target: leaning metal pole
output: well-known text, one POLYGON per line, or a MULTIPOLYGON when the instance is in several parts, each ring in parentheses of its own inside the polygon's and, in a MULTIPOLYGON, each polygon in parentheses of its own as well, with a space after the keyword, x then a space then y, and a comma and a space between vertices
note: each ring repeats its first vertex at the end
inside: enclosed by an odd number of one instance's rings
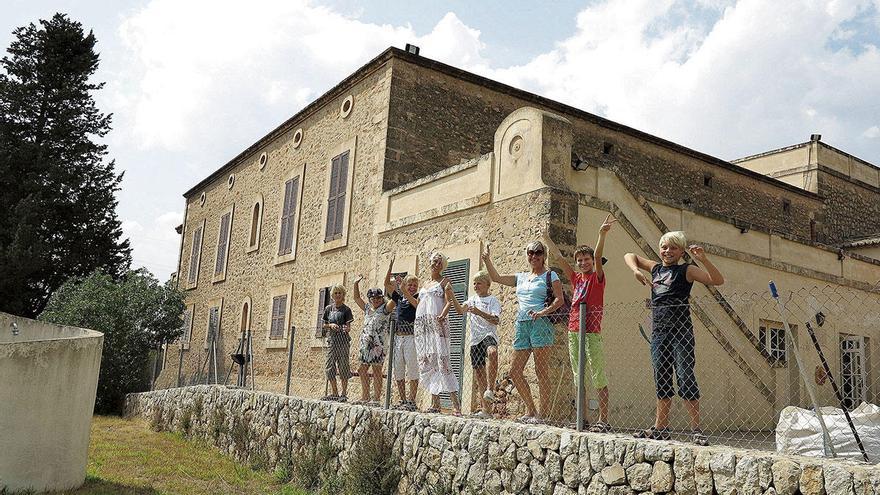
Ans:
POLYGON ((584 377, 586 353, 586 302, 579 302, 579 321, 578 344, 577 389, 576 398, 577 402, 576 411, 576 430, 579 432, 583 431, 583 422, 585 414, 584 408, 585 394, 585 381, 584 377))
POLYGON ((787 338, 792 345, 789 346, 792 350, 795 356, 799 372, 807 390, 823 432, 823 438, 833 457, 838 457, 835 450, 819 406, 813 386, 807 374, 797 345, 791 332, 786 315, 784 306, 778 294, 777 288, 774 282, 770 280, 769 285, 772 297, 776 300, 778 313, 783 324, 787 338))
POLYGON ((869 462, 867 453, 849 412, 844 403, 844 399, 832 374, 828 363, 820 346, 814 331, 810 322, 806 322, 806 327, 823 366, 826 374, 832 386, 834 392, 837 397, 842 410, 865 462, 869 462))
POLYGON ((397 322, 396 318, 390 318, 389 333, 389 351, 387 355, 388 362, 385 389, 385 402, 384 406, 388 410, 391 406, 391 396, 394 354, 395 348, 394 344, 397 322))

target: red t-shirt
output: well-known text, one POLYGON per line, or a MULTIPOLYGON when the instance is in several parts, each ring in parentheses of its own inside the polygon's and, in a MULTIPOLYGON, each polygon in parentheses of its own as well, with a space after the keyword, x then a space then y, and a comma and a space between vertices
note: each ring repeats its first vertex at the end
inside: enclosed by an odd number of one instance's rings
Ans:
POLYGON ((586 318, 586 333, 599 333, 601 329, 601 324, 604 301, 605 278, 604 273, 601 280, 596 272, 587 273, 575 272, 572 278, 573 292, 571 309, 568 327, 571 332, 578 332, 579 324, 580 302, 586 302, 587 313, 586 318))

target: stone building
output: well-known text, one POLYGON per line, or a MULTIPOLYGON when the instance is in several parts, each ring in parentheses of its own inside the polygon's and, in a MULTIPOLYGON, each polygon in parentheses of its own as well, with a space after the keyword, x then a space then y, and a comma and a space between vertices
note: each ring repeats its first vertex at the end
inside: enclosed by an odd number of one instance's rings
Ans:
MULTIPOLYGON (((860 245, 880 232, 880 180, 877 167, 830 147, 816 137, 803 144, 731 162, 724 161, 594 115, 396 48, 391 47, 187 191, 178 270, 180 287, 187 292, 187 323, 180 347, 171 347, 159 386, 192 383, 205 362, 209 329, 218 329, 221 381, 243 329, 254 334, 256 385, 264 390, 283 390, 291 325, 295 325, 292 394, 313 397, 324 395, 324 342, 315 331, 328 286, 339 283, 349 288, 360 273, 366 277, 366 286, 378 286, 392 256, 396 256, 393 271, 427 275, 427 254, 438 249, 448 256, 457 292, 463 296, 480 265, 480 249, 490 242, 499 272, 527 270, 523 247, 546 229, 567 253, 577 243, 593 243, 599 226, 609 211, 619 220, 606 244, 607 304, 636 305, 648 296, 620 260, 626 251, 656 259, 656 243, 664 231, 684 229, 692 240, 703 244, 728 280, 718 291, 695 286, 694 297, 715 302, 694 305, 699 373, 706 411, 725 411, 725 419, 747 429, 771 429, 780 406, 806 400, 793 366, 780 366, 770 360, 765 334, 775 316, 741 312, 722 302, 741 293, 765 292, 769 279, 790 290, 819 286, 848 293, 880 306, 880 298, 872 291, 880 276, 875 244, 860 245)), ((653 394, 648 353, 632 321, 617 324, 610 314, 603 325, 613 393, 612 414, 647 423, 652 416, 653 394)), ((837 340, 853 336, 861 347, 861 398, 877 402, 880 381, 866 372, 869 356, 880 356, 880 333, 869 323, 845 327, 825 325, 822 340, 833 366, 841 366, 837 340)), ((492 286, 503 305, 500 371, 508 369, 516 301, 512 289, 492 286)), ((565 349, 553 355, 554 382, 566 391, 555 400, 560 416, 568 414, 571 376, 565 349)), ((465 408, 474 398, 460 319, 452 319, 465 408)), ((830 400, 831 388, 823 384, 819 395, 830 400)), ((355 340, 362 313, 355 310, 355 340)))

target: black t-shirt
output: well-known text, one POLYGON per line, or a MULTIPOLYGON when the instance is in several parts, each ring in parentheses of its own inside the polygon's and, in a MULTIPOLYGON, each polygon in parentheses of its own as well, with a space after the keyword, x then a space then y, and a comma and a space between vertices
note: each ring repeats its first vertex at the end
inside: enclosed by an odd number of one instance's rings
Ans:
MULTIPOLYGON (((322 318, 324 322, 330 324, 334 323, 341 326, 350 324, 354 319, 352 311, 347 305, 343 304, 337 307, 332 303, 325 307, 322 318)), ((341 329, 335 331, 327 329, 327 335, 331 337, 335 335, 343 335, 348 336, 348 333, 341 329)))
MULTIPOLYGON (((406 334, 407 330, 412 333, 412 325, 416 318, 416 307, 412 305, 406 297, 398 291, 393 291, 390 298, 396 303, 396 313, 398 322, 397 333, 401 333, 406 334)), ((414 298, 418 299, 418 294, 414 294, 414 298)))
POLYGON ((653 327, 654 331, 666 331, 692 328, 689 306, 689 296, 694 283, 688 281, 686 275, 689 264, 667 266, 657 263, 652 270, 652 281, 651 298, 653 327))

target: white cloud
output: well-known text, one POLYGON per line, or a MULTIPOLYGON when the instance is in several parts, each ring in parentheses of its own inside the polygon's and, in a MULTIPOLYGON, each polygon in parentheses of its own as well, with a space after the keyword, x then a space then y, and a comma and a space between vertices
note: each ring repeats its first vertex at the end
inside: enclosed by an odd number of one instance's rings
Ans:
MULTIPOLYGON (((822 132, 828 141, 842 146, 860 133, 877 114, 880 97, 880 57, 875 46, 869 45, 857 53, 847 49, 832 50, 827 42, 841 34, 841 24, 863 13, 867 2, 854 0, 820 3, 808 1, 772 2, 741 0, 732 5, 711 2, 722 12, 706 26, 705 20, 687 18, 677 23, 665 22, 682 7, 682 1, 616 0, 591 5, 579 14, 576 34, 559 42, 555 49, 517 67, 495 69, 488 75, 711 154, 731 158, 803 141, 812 132, 822 132)), ((866 155, 878 156, 878 148, 854 151, 866 155)))
POLYGON ((162 281, 167 280, 171 273, 176 271, 180 244, 180 236, 175 232, 175 227, 182 223, 183 215, 179 212, 166 212, 153 219, 146 227, 134 220, 123 220, 122 225, 124 235, 130 239, 133 248, 132 257, 134 268, 145 267, 162 281))
POLYGON ((269 0, 259 3, 259 8, 245 2, 202 0, 191 1, 155 0, 122 22, 119 33, 134 62, 123 77, 132 86, 120 88, 135 93, 129 101, 134 115, 132 124, 133 138, 144 148, 157 147, 175 151, 218 142, 228 143, 231 134, 241 139, 243 127, 248 130, 247 137, 257 137, 319 95, 312 88, 329 88, 358 67, 391 45, 400 47, 411 40, 431 49, 432 57, 463 67, 472 67, 487 63, 479 54, 483 46, 479 32, 467 27, 452 12, 443 17, 432 31, 423 37, 417 36, 411 27, 369 24, 303 1, 269 0), (232 121, 238 124, 218 128, 208 123, 232 121))
POLYGON ((865 130, 861 135, 866 138, 873 139, 880 137, 880 127, 875 125, 865 130))

